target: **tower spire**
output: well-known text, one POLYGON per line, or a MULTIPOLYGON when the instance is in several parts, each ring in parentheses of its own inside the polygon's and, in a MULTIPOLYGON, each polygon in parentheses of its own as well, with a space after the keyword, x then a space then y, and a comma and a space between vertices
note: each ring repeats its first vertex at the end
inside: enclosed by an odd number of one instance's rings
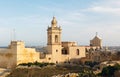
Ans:
POLYGON ((51 27, 57 27, 57 21, 55 17, 53 15, 53 18, 51 22, 51 27))

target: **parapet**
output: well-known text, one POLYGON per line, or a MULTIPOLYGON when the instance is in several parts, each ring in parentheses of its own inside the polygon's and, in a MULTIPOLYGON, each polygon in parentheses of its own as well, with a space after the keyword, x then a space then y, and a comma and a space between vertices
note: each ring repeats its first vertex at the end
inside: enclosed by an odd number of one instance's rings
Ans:
POLYGON ((23 41, 11 41, 10 46, 9 44, 9 48, 17 47, 18 46, 25 47, 25 45, 23 41))
POLYGON ((73 46, 77 46, 77 43, 75 42, 62 42, 62 47, 68 47, 73 46))

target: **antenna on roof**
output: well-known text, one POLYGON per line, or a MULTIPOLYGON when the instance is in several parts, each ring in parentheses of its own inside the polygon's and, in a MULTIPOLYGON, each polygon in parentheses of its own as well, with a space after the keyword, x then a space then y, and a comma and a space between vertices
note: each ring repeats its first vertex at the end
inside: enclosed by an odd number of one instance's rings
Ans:
POLYGON ((10 33, 10 41, 12 41, 12 30, 10 33))
POLYGON ((13 39, 15 42, 16 38, 16 32, 14 28, 13 30, 13 39))

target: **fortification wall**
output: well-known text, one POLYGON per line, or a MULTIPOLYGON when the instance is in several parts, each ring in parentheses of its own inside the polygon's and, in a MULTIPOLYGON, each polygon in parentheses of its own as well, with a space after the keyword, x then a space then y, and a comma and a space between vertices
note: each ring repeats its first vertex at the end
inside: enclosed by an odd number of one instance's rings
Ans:
POLYGON ((15 66, 16 64, 16 54, 13 53, 12 49, 6 49, 8 48, 4 49, 6 48, 1 48, 0 51, 0 67, 6 68, 10 68, 15 66))
POLYGON ((21 63, 25 63, 38 61, 38 63, 40 59, 40 55, 39 52, 35 52, 37 51, 33 48, 17 48, 17 65, 21 63))

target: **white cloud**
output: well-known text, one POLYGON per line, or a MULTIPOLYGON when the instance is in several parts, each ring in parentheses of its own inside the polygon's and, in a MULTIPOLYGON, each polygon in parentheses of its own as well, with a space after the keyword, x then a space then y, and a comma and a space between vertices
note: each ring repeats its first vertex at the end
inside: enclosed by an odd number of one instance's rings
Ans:
POLYGON ((89 8, 85 9, 83 9, 83 11, 96 12, 97 13, 108 14, 109 15, 110 14, 118 16, 120 16, 120 1, 116 0, 112 1, 114 0, 104 0, 103 2, 103 0, 99 2, 95 2, 92 4, 91 5, 89 8))
POLYGON ((116 8, 108 7, 99 6, 95 6, 95 7, 88 8, 88 12, 89 11, 101 13, 112 14, 116 15, 120 15, 120 8, 116 8))

